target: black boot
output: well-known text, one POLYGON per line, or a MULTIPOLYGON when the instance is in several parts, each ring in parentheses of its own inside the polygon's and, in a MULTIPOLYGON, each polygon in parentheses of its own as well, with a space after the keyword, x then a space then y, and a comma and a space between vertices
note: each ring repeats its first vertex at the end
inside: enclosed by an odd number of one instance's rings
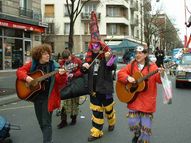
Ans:
POLYGON ((77 115, 71 115, 71 117, 72 121, 71 121, 70 125, 75 125, 76 123, 77 115))
POLYGON ((58 129, 60 129, 66 126, 67 126, 67 115, 65 113, 61 112, 61 121, 57 126, 58 129))

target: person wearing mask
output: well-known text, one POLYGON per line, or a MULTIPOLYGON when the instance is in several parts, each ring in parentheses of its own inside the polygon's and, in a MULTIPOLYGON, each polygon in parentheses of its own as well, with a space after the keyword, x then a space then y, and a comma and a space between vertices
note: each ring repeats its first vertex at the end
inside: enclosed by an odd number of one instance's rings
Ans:
POLYGON ((65 85, 67 81, 67 77, 65 69, 61 69, 59 64, 55 61, 50 59, 51 57, 51 46, 47 44, 43 44, 32 48, 31 54, 32 56, 32 61, 29 62, 16 70, 17 79, 26 81, 26 83, 30 84, 34 79, 31 77, 29 73, 33 73, 40 70, 45 74, 47 74, 56 70, 58 70, 58 72, 52 76, 43 80, 41 84, 42 84, 43 88, 38 92, 30 99, 34 104, 35 113, 41 130, 43 135, 43 143, 53 143, 52 136, 52 114, 53 110, 60 107, 60 101, 61 101, 59 92, 60 88, 61 87, 65 85))
MULTIPOLYGON (((60 65, 65 67, 67 70, 68 80, 68 84, 73 80, 81 76, 82 76, 82 74, 80 70, 81 64, 82 66, 82 61, 78 58, 71 54, 71 52, 67 49, 65 49, 62 53, 62 58, 59 63, 60 63, 60 65)), ((71 125, 75 125, 77 120, 77 117, 79 109, 79 97, 74 97, 76 98, 67 99, 62 101, 61 118, 61 122, 57 125, 58 129, 60 129, 68 125, 67 120, 67 116, 69 113, 71 120, 70 126, 71 125)))
POLYGON ((104 112, 106 116, 108 121, 108 131, 113 131, 115 126, 116 121, 116 117, 114 107, 113 90, 114 92, 113 85, 112 72, 116 67, 114 60, 110 57, 112 57, 112 53, 110 48, 103 42, 100 40, 98 27, 97 24, 97 19, 94 10, 91 14, 90 28, 91 34, 91 40, 89 44, 88 51, 86 55, 85 61, 82 66, 82 72, 88 74, 88 85, 90 97, 90 108, 92 111, 92 127, 90 131, 90 136, 88 137, 88 141, 90 142, 95 140, 98 139, 103 136, 103 131, 102 131, 104 123, 104 112))
POLYGON ((151 72, 155 71, 159 71, 145 80, 145 88, 141 91, 136 93, 136 98, 130 102, 129 102, 127 106, 128 110, 128 122, 130 129, 130 131, 134 132, 134 136, 132 140, 132 143, 150 143, 151 131, 151 130, 153 115, 156 110, 157 85, 157 83, 161 84, 161 76, 163 76, 164 69, 162 68, 158 68, 156 64, 150 61, 148 57, 148 50, 141 46, 137 46, 136 48, 135 59, 124 67, 124 68, 120 69, 118 73, 118 77, 117 81, 123 83, 125 86, 128 82, 129 83, 136 85, 136 81, 135 77, 133 77, 134 73, 138 72, 142 74, 144 76, 148 75, 151 72))

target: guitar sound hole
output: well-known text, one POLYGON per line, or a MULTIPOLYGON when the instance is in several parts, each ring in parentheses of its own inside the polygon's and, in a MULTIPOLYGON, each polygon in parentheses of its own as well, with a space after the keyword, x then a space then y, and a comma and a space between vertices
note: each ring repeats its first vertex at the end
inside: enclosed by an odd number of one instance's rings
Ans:
POLYGON ((132 93, 136 91, 138 87, 138 85, 136 84, 132 84, 132 88, 131 86, 130 91, 132 93))

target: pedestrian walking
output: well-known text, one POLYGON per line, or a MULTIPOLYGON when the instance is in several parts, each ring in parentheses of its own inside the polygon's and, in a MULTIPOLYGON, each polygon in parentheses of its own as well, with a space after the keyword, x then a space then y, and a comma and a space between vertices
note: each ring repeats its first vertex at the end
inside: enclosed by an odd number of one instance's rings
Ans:
POLYGON ((157 83, 161 84, 161 80, 160 76, 163 75, 164 69, 162 68, 158 68, 156 64, 152 62, 149 61, 148 54, 148 50, 141 46, 137 46, 136 51, 135 60, 134 60, 125 67, 121 69, 118 73, 118 80, 116 81, 123 83, 124 85, 129 84, 127 83, 132 84, 132 92, 136 91, 139 86, 138 79, 135 80, 134 74, 138 72, 145 76, 154 71, 158 69, 158 73, 155 74, 149 77, 145 82, 146 85, 144 86, 143 90, 139 92, 134 92, 136 93, 133 99, 129 102, 127 106, 128 110, 128 122, 130 129, 130 131, 134 132, 134 136, 132 140, 132 143, 150 143, 151 131, 151 130, 153 115, 156 110, 156 105, 157 87, 157 83))
MULTIPOLYGON (((82 76, 82 74, 80 70, 82 63, 82 61, 78 58, 71 54, 71 52, 67 49, 65 49, 62 53, 62 58, 59 63, 60 63, 60 65, 65 67, 67 70, 68 79, 68 83, 69 85, 71 81, 81 76, 82 76)), ((57 125, 58 129, 60 129, 68 125, 67 120, 67 116, 70 115, 71 121, 70 125, 75 125, 77 120, 77 117, 79 109, 79 97, 63 100, 62 101, 61 118, 61 122, 57 125)))
POLYGON ((90 131, 90 136, 88 137, 88 141, 90 142, 95 140, 103 136, 103 132, 102 132, 104 121, 104 112, 106 116, 107 117, 109 126, 108 127, 108 131, 113 131, 115 126, 116 118, 114 109, 113 104, 114 106, 113 91, 114 91, 113 87, 112 70, 116 69, 115 68, 115 65, 113 60, 109 60, 112 55, 111 49, 103 42, 100 39, 96 15, 94 11, 91 14, 90 28, 91 34, 91 42, 90 40, 88 51, 85 59, 85 63, 82 66, 82 70, 83 72, 88 74, 88 84, 90 95, 90 108, 92 111, 92 127, 90 131))
POLYGON ((156 59, 157 59, 156 62, 157 66, 159 67, 163 66, 163 62, 164 58, 165 54, 164 56, 164 52, 161 48, 160 50, 157 46, 155 53, 156 59))
POLYGON ((47 44, 43 44, 33 48, 31 53, 32 57, 32 61, 28 63, 17 69, 16 75, 19 80, 23 80, 27 82, 26 83, 30 84, 34 79, 31 77, 29 73, 32 73, 36 71, 40 70, 44 73, 47 74, 58 69, 58 72, 54 75, 44 80, 41 84, 41 90, 34 95, 31 100, 34 104, 35 114, 36 112, 36 117, 39 123, 43 136, 43 143, 51 143, 53 142, 52 137, 52 114, 53 110, 60 107, 60 98, 59 87, 63 87, 66 83, 67 81, 67 77, 66 72, 63 67, 63 69, 59 69, 60 65, 56 62, 55 61, 50 59, 51 55, 51 46, 47 44))

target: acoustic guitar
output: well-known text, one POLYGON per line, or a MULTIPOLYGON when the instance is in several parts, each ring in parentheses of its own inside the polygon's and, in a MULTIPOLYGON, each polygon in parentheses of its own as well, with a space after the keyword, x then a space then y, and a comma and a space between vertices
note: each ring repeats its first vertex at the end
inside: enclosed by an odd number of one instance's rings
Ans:
MULTIPOLYGON (((24 80, 19 80, 17 77, 16 82, 16 88, 17 96, 22 100, 32 101, 33 99, 37 94, 40 91, 44 89, 44 84, 43 86, 42 81, 52 76, 58 72, 60 70, 56 70, 46 74, 44 74, 44 72, 40 70, 36 70, 35 72, 27 74, 30 76, 34 79, 35 80, 33 80, 29 83, 28 83, 24 80)), ((66 72, 69 70, 76 68, 79 65, 74 65, 73 67, 69 68, 64 68, 66 72)))
MULTIPOLYGON (((134 83, 130 83, 124 84, 118 81, 116 83, 116 93, 118 98, 121 102, 128 103, 132 102, 136 99, 137 95, 136 93, 140 92, 144 90, 146 86, 145 80, 147 79, 158 72, 158 68, 157 70, 151 72, 144 76, 143 76, 141 72, 137 72, 133 73, 132 77, 134 78, 136 82, 134 83)), ((168 67, 169 68, 173 66, 177 64, 173 64, 168 67)))
POLYGON ((58 72, 58 70, 56 70, 52 72, 46 74, 45 75, 43 71, 39 70, 36 71, 32 73, 29 73, 28 76, 30 76, 35 80, 33 80, 29 83, 28 83, 24 80, 19 80, 17 77, 16 82, 16 89, 17 95, 21 100, 25 100, 32 101, 32 98, 40 91, 44 88, 41 82, 46 79, 52 76, 58 72))

